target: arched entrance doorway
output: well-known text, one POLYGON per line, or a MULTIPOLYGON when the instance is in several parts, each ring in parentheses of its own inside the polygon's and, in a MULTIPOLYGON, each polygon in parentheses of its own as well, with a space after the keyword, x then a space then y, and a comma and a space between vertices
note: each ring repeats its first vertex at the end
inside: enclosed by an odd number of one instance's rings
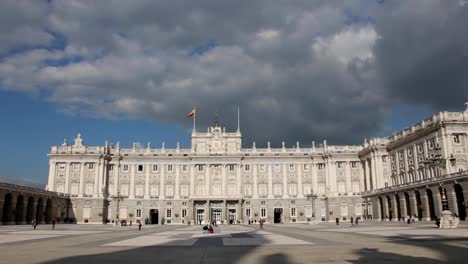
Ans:
POLYGON ((153 224, 158 224, 159 220, 158 222, 159 218, 158 209, 150 209, 150 214, 149 212, 150 219, 150 223, 153 224))
POLYGON ((3 210, 2 215, 2 223, 5 224, 9 224, 12 218, 11 216, 12 212, 12 195, 9 193, 5 195, 4 202, 3 210))
POLYGON ((20 224, 23 222, 24 212, 24 199, 23 195, 19 195, 17 198, 16 208, 15 213, 15 220, 16 224, 20 224))
POLYGON ((38 223, 42 223, 44 219, 44 210, 43 199, 39 197, 36 212, 36 222, 38 223))
POLYGON ((26 223, 28 224, 31 223, 34 217, 33 215, 34 209, 34 199, 33 197, 29 197, 27 205, 26 219, 26 223))
POLYGON ((458 211, 460 220, 466 220, 466 206, 465 199, 463 193, 463 189, 460 184, 455 184, 454 189, 455 189, 457 204, 458 211))
POLYGON ((51 223, 52 219, 52 203, 51 199, 47 199, 45 213, 45 222, 47 223, 51 223))
POLYGON ((274 223, 281 223, 282 219, 282 217, 283 209, 281 208, 275 208, 274 211, 274 223))
POLYGON ((392 205, 390 197, 387 195, 386 197, 387 201, 387 205, 389 214, 388 217, 389 221, 391 221, 393 217, 392 205))
POLYGON ((395 194, 396 206, 397 207, 396 210, 397 208, 396 216, 398 219, 398 221, 400 221, 402 217, 400 216, 402 215, 400 203, 400 199, 399 195, 395 194))
POLYGON ((435 220, 436 216, 435 215, 435 211, 433 198, 433 194, 432 190, 428 188, 429 189, 426 189, 427 198, 429 207, 429 215, 431 220, 435 220))
POLYGON ((378 197, 379 201, 380 211, 380 220, 383 221, 384 221, 385 217, 383 208, 383 204, 382 197, 378 197))
POLYGON ((412 213, 410 203, 409 194, 405 192, 404 194, 406 209, 406 214, 408 218, 412 216, 412 213))
POLYGON ((419 191, 415 191, 415 195, 417 208, 417 217, 421 222, 422 218, 422 206, 421 197, 419 191))

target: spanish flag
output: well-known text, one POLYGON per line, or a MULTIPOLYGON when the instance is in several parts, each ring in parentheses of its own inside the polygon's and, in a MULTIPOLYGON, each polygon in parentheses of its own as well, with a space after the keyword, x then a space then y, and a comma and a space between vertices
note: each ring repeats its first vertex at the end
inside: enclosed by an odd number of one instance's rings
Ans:
POLYGON ((196 111, 194 107, 192 110, 188 115, 189 118, 193 117, 194 116, 195 116, 196 111))

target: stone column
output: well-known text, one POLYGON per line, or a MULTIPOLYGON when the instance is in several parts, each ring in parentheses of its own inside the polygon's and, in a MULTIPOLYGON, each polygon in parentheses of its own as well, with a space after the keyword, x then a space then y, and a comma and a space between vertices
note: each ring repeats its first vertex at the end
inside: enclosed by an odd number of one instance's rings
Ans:
POLYGON ((459 210, 456 197, 456 194, 453 183, 452 183, 445 185, 446 193, 448 201, 449 206, 449 210, 453 213, 457 213, 455 214, 459 215, 459 210))
POLYGON ((69 188, 70 182, 70 172, 72 168, 72 163, 68 162, 66 167, 65 182, 64 193, 69 194, 70 192, 70 186, 69 188))
POLYGON ((102 175, 102 179, 101 177, 102 185, 99 191, 100 195, 100 197, 105 197, 103 196, 107 194, 106 193, 105 191, 107 187, 107 181, 108 165, 108 161, 104 159, 103 158, 102 175))
POLYGON ((405 194, 403 193, 399 193, 400 202, 399 200, 400 206, 400 214, 403 220, 406 221, 406 219, 410 216, 407 213, 406 203, 405 194))
POLYGON ((98 197, 98 192, 100 184, 100 179, 99 181, 101 174, 101 162, 99 161, 97 165, 98 165, 96 169, 95 163, 94 168, 93 166, 95 172, 94 183, 93 188, 94 186, 93 193, 93 197, 96 198, 98 197))
MULTIPOLYGON (((395 194, 391 194, 390 196, 391 202, 392 212, 393 210, 392 219, 394 221, 398 221, 398 209, 396 196, 395 194)), ((400 208, 401 210, 401 207, 400 208)))
POLYGON ((328 159, 326 163, 327 173, 327 177, 329 180, 328 184, 327 184, 330 188, 332 195, 337 195, 338 191, 337 186, 336 164, 336 162, 332 159, 328 159))
POLYGON ((86 163, 85 162, 81 162, 80 167, 80 177, 79 188, 79 192, 78 197, 81 198, 83 197, 84 181, 84 168, 86 163))
POLYGON ((272 166, 273 166, 272 164, 268 164, 267 170, 268 178, 268 198, 273 198, 273 187, 272 166))
MULTIPOLYGON (((379 199, 378 197, 373 197, 372 200, 372 207, 375 207, 373 208, 372 209, 372 218, 375 220, 382 220, 383 218, 382 214, 381 216, 381 211, 379 199)), ((368 212, 367 212, 368 214, 370 213, 368 212)))
POLYGON ((409 195, 409 199, 411 215, 413 218, 416 214, 416 218, 418 217, 418 213, 417 202, 416 196, 414 192, 415 191, 412 191, 408 193, 409 195))
POLYGON ((257 165, 252 164, 251 166, 253 167, 253 198, 258 198, 258 178, 257 169, 257 165))
POLYGON ((149 185, 150 177, 151 164, 147 164, 146 166, 145 175, 145 184, 144 195, 144 199, 149 199, 150 197, 150 189, 149 185))
POLYGON ((175 182, 175 193, 174 197, 175 199, 179 199, 180 198, 180 194, 179 190, 180 186, 180 166, 179 164, 175 164, 175 182))
POLYGON ((120 159, 119 161, 118 159, 117 164, 115 164, 114 173, 114 184, 113 188, 114 188, 113 194, 116 195, 118 194, 119 190, 119 183, 120 165, 120 159))
POLYGON ((241 189, 242 185, 241 174, 241 166, 242 165, 238 164, 236 174, 237 172, 236 178, 237 182, 238 194, 240 195, 244 194, 243 193, 241 189))
POLYGON ((227 223, 227 211, 226 200, 223 200, 223 209, 222 207, 223 213, 222 213, 223 215, 223 219, 224 223, 227 223))
POLYGON ((367 159, 365 159, 364 162, 363 168, 364 172, 365 184, 365 190, 368 191, 370 190, 370 184, 368 168, 367 159))
POLYGON ((30 224, 26 222, 27 217, 28 203, 28 197, 24 197, 23 200, 23 204, 22 219, 20 219, 20 224, 30 224))
MULTIPOLYGON (((160 175, 160 188, 159 199, 165 199, 165 174, 166 166, 165 164, 161 164, 160 167, 161 172, 160 175)), ((163 213, 165 213, 164 211, 163 213)))
POLYGON ((3 223, 2 220, 3 222, 3 213, 4 201, 3 199, 5 195, 4 193, 0 193, 0 225, 4 224, 3 223))
POLYGON ((434 205, 434 213, 436 216, 437 217, 441 217, 442 206, 441 199, 441 194, 439 190, 439 186, 438 186, 431 187, 434 205))
POLYGON ((210 171, 210 164, 206 164, 205 167, 206 167, 205 174, 205 195, 209 196, 211 193, 210 186, 211 188, 211 183, 210 176, 211 178, 210 171))
POLYGON ((56 162, 54 161, 49 161, 49 171, 48 184, 48 188, 46 188, 50 191, 55 191, 55 185, 56 167, 56 162))
POLYGON ((226 172, 226 164, 221 164, 221 189, 222 195, 227 195, 227 192, 226 187, 227 189, 226 182, 227 177, 226 172))
POLYGON ((129 199, 134 199, 135 197, 135 176, 136 166, 137 165, 134 164, 130 165, 131 172, 130 175, 130 186, 129 195, 129 199))
POLYGON ((388 221, 390 216, 389 215, 389 208, 388 201, 386 196, 382 196, 381 198, 382 200, 383 210, 384 216, 383 214, 383 219, 386 221, 388 221))
MULTIPOLYGON (((317 169, 316 164, 311 164, 312 183, 312 191, 313 193, 317 193, 318 192, 317 173, 317 169)), ((317 216, 317 213, 316 214, 317 216)))
MULTIPOLYGON (((282 165, 283 173, 282 171, 283 179, 283 198, 288 198, 288 181, 287 168, 286 164, 284 164, 282 165)), ((284 212, 283 213, 284 215, 284 212)))
POLYGON ((420 195, 422 208, 422 219, 427 220, 425 221, 430 221, 430 215, 429 204, 426 190, 422 190, 424 191, 420 191, 420 195))
POLYGON ((351 180, 351 163, 352 162, 349 161, 345 162, 345 185, 346 191, 348 194, 354 192, 352 191, 351 180))
POLYGON ((302 178, 302 174, 303 164, 299 163, 295 165, 297 166, 296 170, 297 168, 298 186, 297 197, 299 198, 303 198, 304 196, 303 191, 302 178))
POLYGON ((191 197, 195 195, 195 181, 194 176, 195 170, 195 166, 193 163, 190 167, 190 195, 191 197))

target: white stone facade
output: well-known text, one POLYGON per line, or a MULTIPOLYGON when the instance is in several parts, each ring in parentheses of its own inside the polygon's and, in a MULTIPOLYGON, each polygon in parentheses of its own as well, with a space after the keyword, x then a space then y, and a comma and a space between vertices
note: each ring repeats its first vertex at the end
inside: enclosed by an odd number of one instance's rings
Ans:
POLYGON ((101 223, 117 219, 140 220, 151 223, 198 223, 212 220, 227 222, 245 222, 263 219, 268 223, 281 222, 334 221, 336 217, 346 221, 350 216, 372 216, 377 207, 368 199, 363 199, 362 194, 376 191, 444 174, 466 169, 467 152, 468 112, 441 112, 388 138, 376 138, 357 146, 329 146, 325 140, 320 146, 302 147, 298 143, 290 149, 283 143, 281 148, 257 148, 254 142, 252 148, 242 148, 242 137, 239 130, 231 133, 216 124, 204 132, 193 131, 191 149, 181 149, 178 143, 176 149, 166 149, 164 143, 161 148, 144 147, 136 143, 129 149, 107 143, 103 146, 89 147, 84 145, 79 134, 72 145, 64 144, 51 148, 48 190, 70 195, 77 223, 101 223), (422 167, 423 159, 431 155, 431 146, 442 145, 444 158, 453 155, 459 162, 454 166, 448 164, 446 171, 431 172, 431 168, 422 167))

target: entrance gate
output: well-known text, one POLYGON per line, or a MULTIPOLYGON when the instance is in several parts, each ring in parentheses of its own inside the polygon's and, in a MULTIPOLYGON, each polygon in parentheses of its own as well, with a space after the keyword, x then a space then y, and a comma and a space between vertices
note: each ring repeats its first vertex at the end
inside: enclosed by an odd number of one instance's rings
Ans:
POLYGON ((274 223, 281 223, 283 209, 281 208, 275 208, 274 211, 274 223))
POLYGON ((204 209, 197 209, 197 224, 202 224, 204 221, 204 209))
POLYGON ((229 222, 233 224, 236 223, 236 209, 229 209, 229 222))
POLYGON ((211 211, 211 221, 214 221, 218 223, 219 221, 219 224, 222 220, 222 209, 218 208, 212 208, 211 211))
POLYGON ((151 209, 150 212, 150 218, 151 224, 158 224, 158 210, 156 209, 151 209))

